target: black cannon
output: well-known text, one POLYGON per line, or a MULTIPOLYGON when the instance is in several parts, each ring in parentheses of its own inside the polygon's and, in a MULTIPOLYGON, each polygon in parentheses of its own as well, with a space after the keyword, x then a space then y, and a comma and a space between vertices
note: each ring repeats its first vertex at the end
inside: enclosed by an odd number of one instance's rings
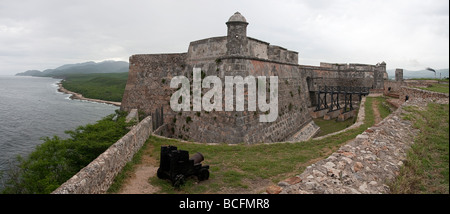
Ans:
POLYGON ((169 179, 174 187, 178 187, 182 185, 188 177, 193 175, 197 177, 199 181, 207 180, 209 177, 209 165, 202 166, 201 162, 205 159, 202 154, 197 151, 190 159, 188 151, 182 150, 177 150, 177 146, 161 146, 160 166, 157 172, 158 178, 163 179, 169 179))

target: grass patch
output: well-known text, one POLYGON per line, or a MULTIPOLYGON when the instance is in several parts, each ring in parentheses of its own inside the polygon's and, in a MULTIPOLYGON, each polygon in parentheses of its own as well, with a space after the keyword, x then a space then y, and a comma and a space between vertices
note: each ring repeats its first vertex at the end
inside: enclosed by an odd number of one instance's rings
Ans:
POLYGON ((330 120, 324 120, 323 118, 319 118, 313 119, 316 125, 320 127, 320 132, 317 136, 317 137, 322 136, 339 131, 349 127, 356 122, 357 117, 353 117, 355 118, 348 119, 344 121, 330 120))
POLYGON ((392 113, 392 110, 389 103, 386 102, 386 97, 382 96, 384 97, 374 97, 372 98, 378 101, 377 109, 378 108, 380 115, 382 119, 386 118, 388 115, 392 113))
POLYGON ((410 80, 434 80, 442 82, 449 82, 449 81, 448 77, 443 79, 433 78, 413 78, 410 80))
POLYGON ((400 194, 428 194, 432 193, 445 194, 449 194, 449 105, 429 103, 426 110, 420 110, 416 107, 410 106, 403 109, 410 112, 402 117, 408 119, 414 122, 414 127, 421 130, 407 154, 407 158, 395 181, 390 184, 391 193, 400 194))
POLYGON ((67 75, 62 83, 63 87, 70 91, 76 92, 82 94, 84 97, 89 98, 98 99, 117 102, 121 102, 124 92, 126 84, 128 77, 128 72, 124 73, 104 73, 82 74, 71 74, 67 75))
POLYGON ((174 139, 167 139, 151 136, 148 140, 154 148, 152 156, 156 158, 159 163, 161 145, 173 145, 178 147, 178 149, 187 150, 191 154, 201 152, 205 158, 204 164, 210 165, 210 179, 197 183, 195 179, 188 179, 186 184, 178 189, 174 189, 168 181, 161 180, 156 177, 150 178, 149 182, 153 185, 161 187, 160 193, 218 193, 230 190, 235 190, 250 191, 251 186, 247 181, 254 181, 265 180, 274 183, 276 183, 290 176, 294 176, 303 172, 305 168, 316 161, 327 157, 341 146, 361 133, 366 129, 374 124, 374 117, 369 117, 373 112, 371 106, 371 97, 366 100, 366 122, 358 128, 354 129, 320 140, 295 143, 246 145, 242 144, 236 145, 210 145, 181 142, 174 139))
POLYGON ((425 88, 421 87, 417 87, 420 89, 436 92, 445 93, 447 93, 448 95, 449 91, 449 84, 444 84, 434 83, 436 84, 431 84, 433 85, 425 88))
POLYGON ((373 124, 367 127, 367 128, 373 125, 375 121, 375 117, 372 106, 373 100, 377 98, 374 97, 366 97, 365 108, 365 124, 370 123, 368 124, 373 124))

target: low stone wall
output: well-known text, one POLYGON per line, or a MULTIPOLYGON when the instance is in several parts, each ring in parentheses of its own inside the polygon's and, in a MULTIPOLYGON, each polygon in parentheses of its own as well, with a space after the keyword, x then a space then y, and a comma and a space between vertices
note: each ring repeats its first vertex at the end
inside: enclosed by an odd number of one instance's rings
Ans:
POLYGON ((301 129, 287 140, 287 142, 299 142, 306 141, 310 139, 316 135, 320 131, 320 127, 319 127, 312 121, 311 121, 301 129))
POLYGON ((343 113, 338 116, 338 121, 344 121, 355 116, 356 114, 356 110, 354 110, 347 112, 343 113))
POLYGON ((353 194, 368 193, 372 194, 385 193, 389 193, 389 187, 384 183, 393 179, 398 172, 406 156, 406 151, 409 149, 417 130, 413 130, 411 121, 404 121, 397 115, 392 115, 377 126, 370 128, 327 158, 309 166, 302 174, 298 176, 300 182, 293 185, 287 185, 283 183, 279 183, 280 186, 284 187, 282 193, 298 193, 302 194, 306 193, 333 194, 353 194))
POLYGON ((391 93, 399 93, 402 89, 402 87, 428 87, 432 85, 433 84, 439 83, 439 81, 435 80, 411 80, 397 81, 393 81, 389 80, 391 81, 385 81, 384 84, 384 93, 385 95, 391 93))
POLYGON ((336 118, 344 112, 344 109, 341 109, 337 110, 329 112, 326 113, 323 118, 325 120, 330 120, 336 118))
POLYGON ((152 120, 150 116, 148 116, 138 124, 132 128, 129 132, 110 147, 87 166, 82 169, 75 175, 55 190, 52 194, 97 194, 106 193, 106 192, 112 183, 116 175, 120 172, 127 162, 131 160, 134 155, 142 146, 152 133, 152 120))
POLYGON ((402 109, 406 106, 417 106, 422 109, 430 102, 445 104, 449 103, 448 95, 443 98, 438 98, 443 95, 437 95, 434 99, 432 93, 427 91, 427 98, 418 97, 407 101, 394 112, 379 123, 366 130, 348 143, 340 148, 326 159, 317 162, 307 167, 303 173, 280 182, 276 185, 268 188, 267 192, 273 194, 328 194, 337 194, 341 193, 348 194, 357 194, 366 193, 370 194, 389 193, 390 189, 387 183, 393 180, 397 175, 406 158, 406 152, 414 142, 414 137, 418 134, 419 130, 415 129, 411 121, 402 119, 402 114, 407 113, 402 109))
POLYGON ((413 88, 402 86, 400 91, 399 98, 403 103, 406 99, 406 96, 408 96, 408 100, 413 100, 419 98, 426 99, 424 98, 438 99, 445 98, 449 98, 449 94, 444 93, 434 92, 426 90, 415 88, 413 88))
POLYGON ((406 86, 406 83, 401 81, 393 81, 389 80, 391 81, 385 81, 384 84, 384 94, 386 94, 394 92, 399 92, 401 90, 401 86, 406 86))

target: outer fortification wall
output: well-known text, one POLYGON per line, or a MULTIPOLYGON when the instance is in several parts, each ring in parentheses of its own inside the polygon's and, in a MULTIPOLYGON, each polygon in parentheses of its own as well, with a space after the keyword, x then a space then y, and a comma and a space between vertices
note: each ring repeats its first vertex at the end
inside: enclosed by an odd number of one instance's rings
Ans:
MULTIPOLYGON (((260 115, 265 113, 258 111, 248 111, 248 96, 245 97, 244 111, 225 111, 225 97, 222 98, 222 111, 218 111, 208 112, 206 111, 173 113, 173 111, 165 113, 170 119, 168 119, 170 127, 173 131, 174 137, 202 142, 252 143, 263 142, 271 142, 284 141, 305 125, 312 120, 307 110, 307 94, 301 92, 307 90, 305 79, 303 75, 298 71, 298 66, 290 64, 267 60, 253 59, 249 59, 238 57, 221 57, 219 63, 214 60, 196 60, 195 63, 191 62, 186 65, 187 72, 192 71, 193 67, 200 68, 205 76, 216 76, 220 78, 222 82, 222 94, 225 94, 225 76, 239 77, 255 76, 278 76, 278 101, 277 120, 269 123, 263 123, 259 121, 260 115)), ((202 94, 206 94, 209 89, 202 89, 202 94)), ((247 85, 245 85, 245 92, 248 91, 247 85)), ((192 77, 191 73, 188 77, 192 77)))
POLYGON ((442 99, 449 98, 449 94, 444 93, 434 92, 416 88, 412 88, 403 86, 401 86, 400 94, 399 95, 399 99, 401 102, 405 102, 406 100, 425 99, 442 99))
MULTIPOLYGON (((383 62, 375 65, 359 64, 352 63, 348 64, 327 63, 321 62, 319 66, 311 66, 301 65, 299 66, 300 72, 305 73, 310 98, 308 102, 308 106, 311 107, 316 105, 318 101, 317 95, 317 91, 319 91, 319 87, 329 86, 362 87, 381 90, 384 88, 385 80, 387 77, 386 68, 386 64, 383 62)), ((352 101, 359 101, 358 96, 354 96, 352 101)), ((329 97, 326 102, 330 102, 329 97)))
MULTIPOLYGON (((185 68, 186 53, 180 53, 178 54, 144 54, 134 55, 129 58, 129 75, 122 101, 121 110, 129 111, 136 108, 140 111, 150 115, 157 110, 160 111, 162 107, 165 114, 171 111, 169 103, 171 95, 175 90, 170 88, 170 80, 175 76, 186 75, 185 68)), ((164 122, 168 122, 167 117, 166 116, 164 122)))
MULTIPOLYGON (((130 57, 129 77, 123 98, 121 109, 128 111, 134 107, 147 114, 153 114, 157 111, 163 112, 164 123, 167 124, 167 134, 173 137, 200 142, 221 143, 251 143, 284 141, 311 122, 312 119, 307 110, 307 102, 308 98, 307 87, 304 75, 299 71, 298 62, 298 53, 247 36, 246 28, 248 24, 243 16, 236 12, 227 23, 228 31, 227 36, 209 38, 196 41, 190 43, 187 53, 173 54, 160 54, 134 55, 130 57), (244 78, 248 76, 266 76, 268 85, 270 76, 278 76, 278 100, 277 119, 273 122, 264 123, 259 120, 260 116, 266 113, 259 111, 258 106, 256 111, 248 110, 248 84, 244 85, 246 95, 244 111, 236 111, 236 85, 234 85, 233 111, 225 111, 225 80, 227 76, 244 78), (205 76, 219 77, 222 85, 222 110, 209 112, 202 109, 198 111, 192 108, 193 102, 193 68, 201 69, 202 81, 205 76), (188 78, 190 82, 190 111, 175 112, 170 107, 170 98, 178 89, 170 88, 170 82, 174 76, 183 76, 188 78)), ((202 88, 201 95, 207 94, 210 89, 202 88)))
POLYGON ((127 162, 129 162, 137 151, 141 148, 152 132, 152 121, 151 117, 147 117, 133 128, 124 136, 111 146, 88 165, 82 169, 75 175, 55 190, 52 194, 97 194, 106 193, 113 181, 116 175, 120 172, 127 162))
POLYGON ((311 91, 316 91, 318 86, 348 86, 367 87, 373 89, 384 89, 384 73, 386 73, 386 64, 384 63, 374 65, 358 64, 339 64, 327 63, 321 62, 320 66, 305 66, 301 65, 300 69, 305 71, 310 79, 311 77, 311 85, 309 86, 311 91))
MULTIPOLYGON (((311 66, 299 66, 298 61, 298 53, 285 48, 273 45, 247 36, 247 21, 241 14, 236 13, 226 22, 227 28, 227 36, 214 37, 191 42, 188 49, 187 53, 135 55, 130 57, 129 77, 123 98, 121 109, 128 111, 136 107, 143 113, 157 115, 162 112, 164 122, 167 127, 169 137, 173 137, 200 142, 221 143, 240 143, 275 142, 284 141, 289 139, 308 124, 313 123, 308 109, 315 101, 309 98, 316 98, 315 94, 319 86, 359 86, 377 89, 383 89, 384 77, 386 69, 385 63, 375 65, 355 64, 341 64, 321 63, 321 67, 311 66), (257 110, 248 110, 248 85, 245 85, 245 111, 237 111, 234 104, 234 111, 225 111, 225 78, 230 77, 264 76, 278 76, 278 100, 277 119, 273 122, 259 122, 260 115, 268 113, 257 110), (222 86, 222 109, 218 111, 193 110, 193 68, 201 69, 202 78, 210 76, 220 77, 222 86), (170 88, 170 82, 174 76, 183 76, 188 78, 190 82, 190 103, 191 107, 189 111, 174 112, 170 107, 170 98, 178 89, 170 88)), ((201 88, 201 95, 208 93, 210 89, 201 88)), ((310 130, 313 134, 318 130, 310 130)), ((308 137, 312 133, 305 133, 308 137)), ((236 102, 236 96, 232 99, 236 102)))

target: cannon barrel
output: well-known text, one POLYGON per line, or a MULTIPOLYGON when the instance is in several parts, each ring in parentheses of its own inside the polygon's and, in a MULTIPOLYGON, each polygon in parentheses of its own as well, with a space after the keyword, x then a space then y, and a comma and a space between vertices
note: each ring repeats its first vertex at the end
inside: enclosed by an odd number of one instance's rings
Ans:
POLYGON ((196 153, 190 157, 191 158, 189 159, 194 161, 194 165, 195 164, 201 163, 204 159, 204 156, 199 152, 196 153))

